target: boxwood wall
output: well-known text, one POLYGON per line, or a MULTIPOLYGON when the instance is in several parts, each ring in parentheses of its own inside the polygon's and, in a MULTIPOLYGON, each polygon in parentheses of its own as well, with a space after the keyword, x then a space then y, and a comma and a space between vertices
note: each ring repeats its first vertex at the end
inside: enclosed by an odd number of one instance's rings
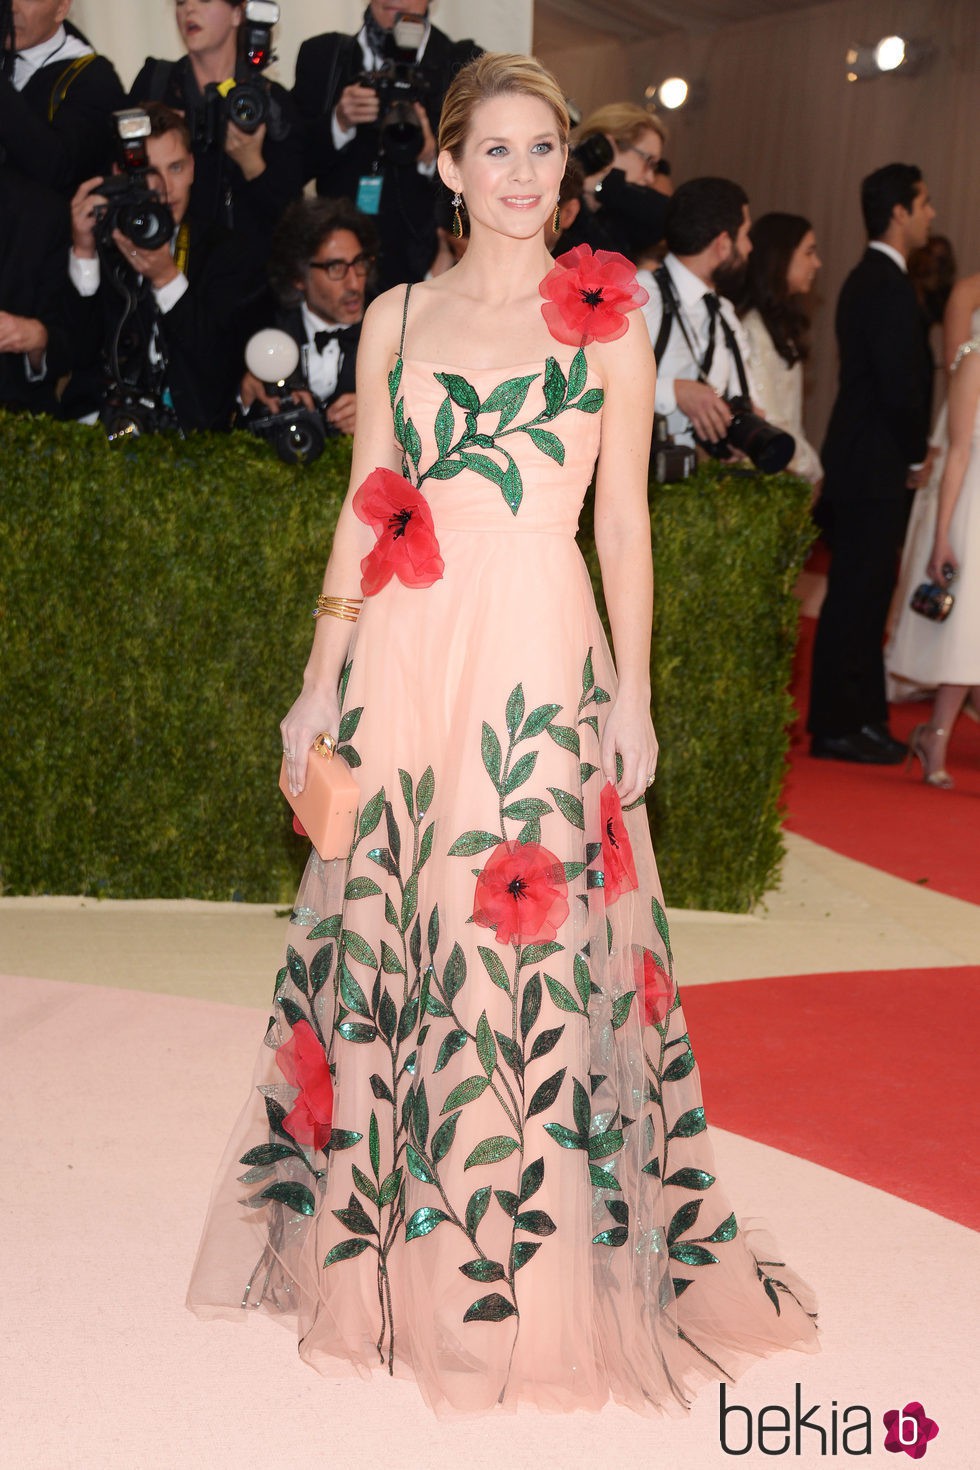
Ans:
MULTIPOLYGON (((348 477, 349 440, 333 440, 316 466, 290 470, 248 436, 143 439, 123 448, 109 446, 98 430, 0 415, 0 558, 0 675, 0 884, 3 892, 291 901, 306 853, 277 791, 279 720, 297 691, 311 633, 310 613, 348 477)), ((786 751, 787 685, 797 620, 791 589, 809 541, 808 489, 793 479, 732 476, 710 466, 682 486, 651 486, 651 525, 657 573, 652 696, 663 758, 649 809, 667 900, 672 905, 745 911, 776 881, 781 853, 778 804, 786 751)), ((581 544, 595 576, 595 551, 586 525, 581 544)))

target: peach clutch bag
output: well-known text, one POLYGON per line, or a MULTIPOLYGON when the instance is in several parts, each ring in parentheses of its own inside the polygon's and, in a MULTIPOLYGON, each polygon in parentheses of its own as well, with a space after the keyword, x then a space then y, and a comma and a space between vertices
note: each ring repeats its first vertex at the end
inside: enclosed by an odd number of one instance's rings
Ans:
POLYGON ((297 819, 302 831, 308 836, 321 859, 328 861, 347 857, 353 840, 360 792, 349 766, 336 752, 336 744, 332 737, 321 734, 314 743, 309 755, 304 791, 297 795, 290 793, 285 756, 282 763, 279 784, 297 819))

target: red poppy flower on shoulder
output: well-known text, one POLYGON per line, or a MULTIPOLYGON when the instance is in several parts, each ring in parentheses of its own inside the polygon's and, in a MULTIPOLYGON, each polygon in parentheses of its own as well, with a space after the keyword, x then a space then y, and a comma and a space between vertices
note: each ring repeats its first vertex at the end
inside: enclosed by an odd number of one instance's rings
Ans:
POLYGON ((578 347, 597 341, 612 341, 624 335, 628 328, 627 313, 645 305, 649 293, 637 283, 635 265, 619 253, 602 250, 593 252, 589 246, 583 244, 559 257, 554 268, 540 283, 539 290, 545 301, 541 309, 551 334, 560 342, 578 347))
POLYGON ((364 596, 372 596, 383 588, 394 576, 407 587, 427 588, 444 575, 444 564, 435 535, 431 510, 424 496, 405 478, 386 468, 378 468, 370 473, 355 493, 352 504, 358 518, 373 528, 378 538, 376 546, 361 562, 361 589, 364 596))
POLYGON ((516 941, 522 944, 548 942, 555 939, 558 930, 568 916, 567 884, 562 863, 554 854, 539 844, 505 841, 495 848, 477 879, 473 919, 477 924, 494 929, 497 943, 506 944, 516 941))
POLYGON ((642 1000, 646 1026, 662 1025, 672 1007, 675 995, 673 982, 653 951, 634 946, 633 953, 634 984, 638 995, 642 1000))
POLYGON ((276 1061, 287 1082, 300 1089, 292 1108, 283 1121, 283 1128, 299 1143, 322 1151, 330 1140, 333 1105, 333 1084, 324 1049, 308 1021, 302 1019, 295 1022, 290 1040, 277 1049, 276 1061))
POLYGON ((604 879, 603 890, 607 907, 618 900, 622 893, 638 889, 638 879, 629 836, 623 819, 620 799, 612 782, 607 782, 600 794, 600 809, 604 879))

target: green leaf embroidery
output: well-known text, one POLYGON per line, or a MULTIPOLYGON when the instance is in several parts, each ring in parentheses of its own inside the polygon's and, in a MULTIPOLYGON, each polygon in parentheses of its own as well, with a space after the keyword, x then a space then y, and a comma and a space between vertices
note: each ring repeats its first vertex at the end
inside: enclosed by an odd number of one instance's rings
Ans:
POLYGON ((465 1263, 459 1266, 460 1272, 469 1279, 485 1284, 505 1279, 506 1275, 505 1269, 502 1263, 478 1258, 465 1263))
POLYGON ((447 1097, 442 1109, 443 1114, 451 1112, 480 1097, 489 1085, 488 1078, 482 1075, 475 1075, 457 1084, 447 1097))
POLYGON ((496 1047, 491 1029, 485 1010, 481 1015, 477 1024, 476 1037, 476 1044, 478 1057, 488 1079, 492 1078, 496 1065, 497 1058, 496 1047))
POLYGON ((453 401, 466 410, 476 413, 480 408, 480 399, 476 391, 466 379, 458 375, 450 373, 436 373, 435 378, 446 390, 453 401))
POLYGON ((577 731, 570 727, 552 724, 548 728, 548 733, 550 737, 556 744, 578 756, 580 752, 580 741, 577 731))
POLYGON ((438 1128, 432 1138, 432 1155, 433 1163, 439 1163, 449 1150, 453 1142, 460 1113, 457 1109, 438 1128))
POLYGON ((636 992, 634 990, 625 993, 614 1000, 611 1008, 612 1024, 614 1029, 618 1029, 624 1025, 628 1017, 636 992))
POLYGON ((690 1190, 707 1190, 715 1181, 715 1176, 703 1170, 688 1167, 677 1170, 663 1181, 665 1185, 671 1185, 690 1190))
POLYGON ((498 423, 498 432, 512 421, 523 408, 530 386, 541 375, 536 374, 529 376, 510 379, 495 387, 479 407, 479 413, 500 412, 498 423))
POLYGON ((736 1218, 733 1212, 707 1238, 708 1242, 717 1243, 728 1242, 736 1237, 738 1230, 736 1218))
POLYGON ((668 1139, 681 1138, 690 1138, 704 1131, 706 1127, 706 1122, 703 1107, 699 1106, 682 1114, 668 1134, 668 1139))
POLYGON ((352 739, 358 727, 363 711, 363 706, 345 711, 341 719, 338 734, 338 742, 343 743, 352 739))
POLYGON ((471 1196, 466 1209, 465 1223, 468 1235, 473 1238, 487 1210, 491 1193, 491 1186, 485 1186, 476 1190, 471 1196))
POLYGON ((462 472, 467 467, 463 459, 441 459, 436 461, 426 473, 425 478, 440 480, 447 480, 453 478, 462 472))
POLYGON ((502 811, 502 815, 506 818, 525 822, 535 820, 552 812, 554 808, 539 798, 529 797, 519 799, 505 806, 502 811))
POLYGON ((529 428, 527 432, 534 445, 560 466, 564 465, 565 451, 563 443, 554 433, 538 428, 529 428))
POLYGON ((540 944, 526 946, 521 953, 521 963, 525 966, 537 965, 565 947, 555 940, 540 944))
POLYGON ((464 1164, 464 1169, 500 1162, 507 1157, 519 1147, 518 1141, 508 1136, 497 1135, 483 1140, 471 1151, 464 1164))
POLYGON ((406 1148, 406 1158, 409 1170, 413 1177, 423 1183, 430 1184, 436 1184, 436 1179, 425 1160, 412 1145, 408 1144, 406 1148))
POLYGON ((478 951, 486 969, 489 977, 495 985, 510 994, 509 978, 497 953, 485 946, 478 946, 478 951))
POLYGON ((255 1147, 248 1151, 238 1162, 251 1166, 272 1164, 288 1157, 296 1157, 297 1150, 284 1144, 266 1143, 255 1147))
MULTIPOLYGON (((540 974, 536 971, 525 984, 521 1002, 520 1025, 522 1037, 525 1041, 536 1022, 539 1014, 542 996, 540 974)), ((535 1054, 532 1050, 532 1059, 535 1054)))
POLYGON ((575 398, 583 389, 587 379, 588 367, 586 357, 583 349, 579 348, 576 352, 569 369, 568 380, 568 393, 569 399, 575 398))
POLYGON ((371 1242, 362 1238, 342 1240, 329 1251, 323 1262, 324 1268, 341 1261, 354 1258, 371 1248, 371 1242))
POLYGON ((557 1007, 564 1011, 579 1014, 583 1014, 575 999, 564 985, 549 975, 545 975, 545 982, 552 1000, 557 1007))
POLYGON ((563 1125, 556 1123, 547 1123, 543 1127, 561 1147, 568 1149, 583 1149, 587 1147, 586 1140, 563 1125))
POLYGON ((379 968, 378 961, 371 947, 363 937, 348 929, 344 936, 344 944, 345 954, 356 962, 364 965, 375 971, 379 968))
POLYGON ((595 1188, 619 1190, 621 1186, 613 1173, 597 1164, 590 1163, 589 1168, 590 1181, 595 1188))
POLYGON ((483 721, 481 743, 481 754, 485 768, 495 787, 499 790, 500 782, 502 755, 500 741, 491 726, 483 721))
POLYGON ((527 1166, 522 1173, 519 1200, 522 1205, 537 1192, 543 1182, 545 1169, 543 1158, 539 1158, 527 1166))
POLYGON ((699 1198, 688 1202, 679 1208, 673 1216, 668 1226, 667 1237, 668 1245, 673 1245, 678 1238, 693 1228, 696 1223, 703 1201, 699 1198))
POLYGON ((525 698, 522 684, 519 683, 512 691, 507 701, 505 719, 508 731, 511 735, 515 734, 524 716, 525 710, 525 698))
POLYGON ((345 890, 345 901, 350 901, 367 897, 380 895, 382 891, 378 884, 369 878, 362 876, 350 880, 347 884, 345 890))
POLYGON ((547 415, 551 418, 556 416, 564 403, 567 391, 566 379, 560 366, 555 358, 549 357, 546 362, 544 381, 544 393, 547 415))
POLYGON ((498 845, 503 839, 498 834, 477 830, 473 830, 463 834, 453 843, 448 852, 448 856, 473 856, 491 847, 498 845))
POLYGON ((517 1214, 514 1223, 515 1229, 519 1229, 535 1235, 548 1236, 555 1232, 556 1226, 551 1217, 544 1210, 532 1210, 517 1214))
POLYGON ((523 481, 517 463, 512 457, 508 455, 508 465, 500 484, 503 498, 514 515, 518 512, 523 496, 523 481))
POLYGON ((589 390, 571 406, 585 413, 593 414, 599 411, 603 404, 604 398, 603 389, 595 388, 589 390))
POLYGON ((359 836, 362 838, 374 832, 379 824, 384 809, 385 795, 383 788, 369 799, 361 811, 359 823, 359 836))
POLYGON ((718 1258, 702 1246, 694 1243, 681 1242, 669 1247, 669 1255, 671 1259, 679 1261, 687 1265, 696 1266, 714 1264, 718 1263, 718 1258))
POLYGON ((389 373, 388 378, 388 385, 391 404, 394 408, 395 401, 401 381, 403 369, 403 359, 399 356, 396 360, 394 367, 389 373))
POLYGON ((584 831, 585 827, 583 807, 581 800, 570 793, 559 788, 549 787, 548 789, 560 811, 570 823, 579 829, 584 831))
POLYGON ((445 1212, 435 1207, 426 1206, 418 1209, 414 1212, 407 1224, 405 1237, 406 1241, 410 1241, 430 1233, 440 1224, 449 1218, 445 1212))
POLYGON ((475 1321, 500 1321, 517 1314, 517 1309, 515 1305, 497 1292, 480 1298, 469 1307, 463 1317, 463 1323, 475 1321))
POLYGON ((561 710, 562 706, 557 704, 546 704, 537 707, 528 715, 518 738, 522 740, 536 736, 542 733, 561 710))
POLYGON ((510 1260, 512 1272, 516 1274, 533 1256, 540 1247, 541 1241, 534 1242, 515 1242, 512 1247, 510 1260))
MULTIPOLYGON (((529 779, 536 765, 537 759, 537 752, 530 752, 519 759, 509 774, 503 786, 503 795, 508 796, 529 779)), ((532 813, 532 815, 540 815, 540 813, 532 813)))
POLYGON ((503 485, 505 470, 487 455, 470 452, 461 452, 461 459, 466 468, 490 480, 499 487, 503 485))
POLYGON ((674 1082, 682 1079, 693 1071, 695 1064, 695 1059, 692 1051, 689 1049, 673 1060, 664 1072, 662 1080, 666 1082, 674 1082))
POLYGON ((437 1072, 443 1069, 451 1058, 457 1052, 466 1044, 467 1034, 465 1030, 459 1028, 455 1028, 446 1035, 441 1044, 433 1071, 437 1072))
POLYGON ((528 1119, 552 1107, 556 1100, 568 1068, 562 1068, 537 1087, 527 1107, 526 1114, 528 1119))
POLYGON ((565 1028, 563 1025, 543 1031, 539 1034, 534 1043, 529 1057, 529 1061, 537 1060, 546 1055, 557 1045, 565 1028))
POLYGON ((442 460, 447 453, 452 441, 454 426, 454 414, 451 396, 447 395, 440 406, 436 416, 434 428, 436 446, 438 458, 442 460))

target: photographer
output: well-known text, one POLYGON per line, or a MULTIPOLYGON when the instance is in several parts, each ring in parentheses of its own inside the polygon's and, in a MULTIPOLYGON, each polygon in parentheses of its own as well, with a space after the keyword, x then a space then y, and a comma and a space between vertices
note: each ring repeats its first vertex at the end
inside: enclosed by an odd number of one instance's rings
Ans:
POLYGON ((457 70, 480 52, 474 41, 453 42, 428 20, 428 0, 370 0, 360 32, 353 37, 331 32, 303 42, 297 59, 294 98, 307 126, 307 176, 315 176, 318 194, 351 198, 362 212, 376 216, 380 243, 380 284, 383 289, 400 282, 423 280, 436 252, 434 175, 438 126, 444 95, 457 70))
POLYGON ((13 170, 70 198, 80 181, 107 164, 113 150, 112 111, 124 105, 124 90, 110 61, 96 54, 80 31, 67 22, 72 0, 0 0, 0 160, 13 170))
POLYGON ((93 179, 82 185, 72 202, 72 248, 69 261, 68 315, 76 369, 61 404, 67 417, 101 417, 110 433, 128 428, 130 432, 175 428, 184 431, 229 427, 242 346, 252 322, 247 313, 257 294, 249 260, 238 241, 225 230, 187 218, 195 167, 186 122, 161 104, 150 104, 143 113, 121 114, 121 119, 144 118, 146 169, 129 167, 129 179, 135 199, 131 214, 141 223, 158 217, 167 233, 161 244, 151 246, 125 234, 116 221, 123 208, 117 193, 102 192, 109 180, 93 179))
POLYGON ((262 0, 176 0, 176 20, 187 55, 175 62, 148 58, 130 90, 131 106, 157 100, 186 116, 195 162, 195 180, 190 213, 201 222, 214 222, 239 232, 253 244, 256 256, 263 265, 273 227, 289 201, 303 193, 303 130, 288 91, 261 75, 271 58, 271 17, 279 8, 262 0), (254 125, 254 104, 246 97, 245 117, 224 99, 232 81, 262 93, 267 110, 266 119, 254 125))
POLYGON ((663 237, 669 189, 669 167, 663 156, 666 135, 660 121, 644 108, 632 103, 613 103, 597 110, 580 127, 572 153, 585 175, 583 200, 585 206, 568 235, 568 248, 585 242, 593 248, 617 251, 637 263, 649 254, 663 237))
POLYGON ((67 208, 58 196, 9 170, 0 167, 0 408, 53 413, 56 408, 54 386, 67 365, 67 346, 62 318, 62 302, 69 231, 67 208))
MULTIPOLYGON (((285 330, 299 346, 302 386, 292 390, 291 397, 322 416, 327 433, 354 434, 356 416, 355 365, 366 292, 375 257, 376 239, 372 224, 345 200, 302 199, 289 206, 275 232, 269 264, 269 276, 277 305, 260 324, 285 330)), ((246 372, 238 393, 248 424, 267 411, 279 413, 281 399, 269 393, 256 375, 246 372)))
POLYGON ((749 202, 741 187, 726 179, 702 178, 683 183, 668 201, 665 229, 669 252, 659 272, 640 271, 637 278, 650 294, 643 312, 658 361, 655 405, 675 443, 714 445, 726 439, 734 415, 726 399, 747 396, 753 398, 747 340, 731 302, 718 294, 735 295, 751 252, 749 202), (749 394, 745 395, 739 365, 744 369, 749 394))

